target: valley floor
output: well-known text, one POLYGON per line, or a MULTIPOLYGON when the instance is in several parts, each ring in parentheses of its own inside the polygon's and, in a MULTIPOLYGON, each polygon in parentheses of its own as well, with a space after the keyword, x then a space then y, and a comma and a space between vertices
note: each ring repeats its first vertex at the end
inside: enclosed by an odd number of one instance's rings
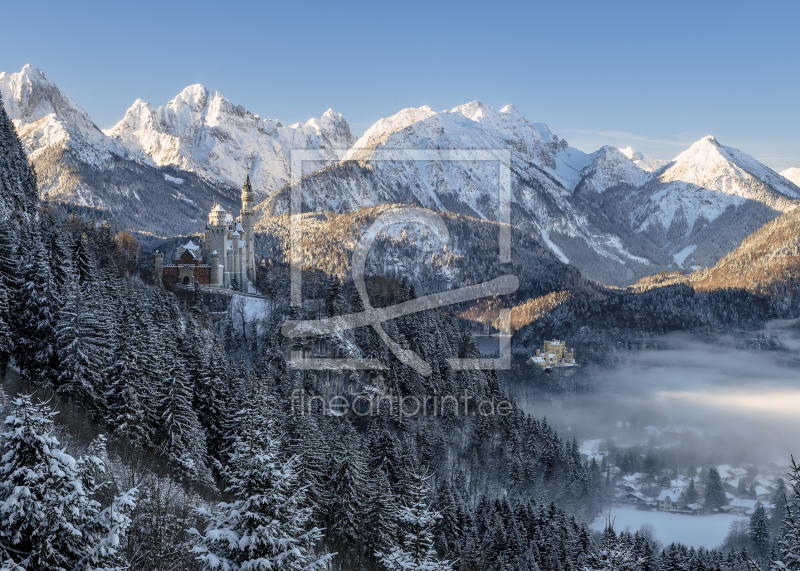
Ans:
POLYGON ((643 524, 651 524, 655 531, 655 538, 665 545, 675 542, 679 542, 696 548, 702 546, 709 549, 719 546, 725 538, 732 522, 738 519, 747 519, 725 514, 719 514, 700 516, 695 516, 655 511, 644 511, 629 507, 613 508, 597 517, 591 525, 592 529, 601 530, 605 527, 609 511, 616 531, 620 532, 629 528, 632 533, 640 529, 643 524))

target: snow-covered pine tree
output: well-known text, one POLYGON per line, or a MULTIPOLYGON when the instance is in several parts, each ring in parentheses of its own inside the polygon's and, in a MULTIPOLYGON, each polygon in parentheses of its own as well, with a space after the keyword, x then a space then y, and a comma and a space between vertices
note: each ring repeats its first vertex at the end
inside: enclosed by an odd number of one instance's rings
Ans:
POLYGON ((194 539, 193 551, 206 570, 243 571, 311 571, 325 569, 332 555, 318 555, 315 550, 322 537, 322 531, 315 527, 308 529, 312 508, 305 506, 304 489, 298 485, 295 457, 283 462, 280 456, 281 438, 276 431, 269 395, 259 390, 243 395, 242 407, 237 413, 236 430, 226 463, 222 468, 222 475, 227 484, 226 491, 234 497, 233 503, 219 503, 213 513, 201 508, 198 513, 208 524, 202 533, 193 528, 190 532, 194 539))
POLYGON ((433 507, 443 516, 437 522, 434 529, 436 537, 438 552, 458 555, 461 540, 464 536, 464 530, 461 526, 459 507, 460 502, 452 484, 447 479, 443 479, 439 484, 436 491, 436 500, 433 507))
POLYGON ((115 331, 114 351, 111 356, 109 365, 104 372, 107 386, 105 396, 107 409, 105 417, 107 426, 113 431, 114 436, 125 439, 137 448, 144 448, 152 444, 155 414, 151 405, 155 400, 145 364, 145 355, 143 355, 142 333, 136 326, 136 318, 133 314, 129 298, 131 294, 130 284, 126 282, 117 310, 118 321, 115 331))
POLYGON ((697 501, 698 496, 695 484, 694 478, 691 478, 686 494, 687 502, 689 503, 693 503, 697 501))
POLYGON ((12 313, 12 331, 14 338, 14 358, 20 370, 21 375, 40 384, 51 385, 56 382, 59 368, 56 350, 55 335, 58 318, 59 308, 43 246, 37 230, 35 226, 27 234, 18 251, 19 261, 19 288, 16 292, 12 313))
POLYGON ((706 506, 712 508, 717 508, 726 504, 727 500, 719 472, 715 467, 711 467, 708 472, 708 477, 705 488, 705 492, 706 506))
POLYGON ((38 189, 34 168, 29 164, 26 151, 17 134, 14 126, 5 110, 0 96, 0 209, 9 212, 13 212, 25 219, 29 219, 34 216, 38 208, 38 189))
POLYGON ((757 558, 762 558, 766 556, 771 542, 768 517, 763 506, 759 505, 751 516, 749 524, 749 532, 751 543, 754 553, 757 558))
POLYGON ((12 401, 12 413, 5 419, 6 431, 3 435, 4 463, 0 468, 0 555, 3 569, 13 570, 44 569, 62 570, 121 569, 123 565, 119 545, 130 522, 128 514, 134 505, 136 489, 114 498, 110 507, 103 511, 95 498, 101 484, 97 479, 104 471, 104 442, 101 437, 90 448, 90 456, 77 461, 63 450, 53 434, 53 411, 32 402, 30 396, 20 396, 12 401))
POLYGON ((226 375, 222 350, 216 337, 212 336, 202 336, 202 352, 198 355, 199 365, 194 386, 193 405, 204 430, 209 454, 214 458, 223 460, 225 423, 229 397, 227 388, 226 375))
POLYGON ((433 529, 436 522, 441 516, 437 511, 431 509, 430 488, 429 482, 432 476, 422 469, 418 468, 409 470, 408 481, 411 483, 408 500, 398 508, 397 516, 403 535, 400 542, 377 554, 383 567, 389 571, 451 571, 454 565, 450 561, 438 559, 434 546, 434 536, 433 529))
MULTIPOLYGON (((613 527, 610 515, 602 536, 602 542, 601 546, 593 545, 589 553, 586 568, 601 571, 641 571, 644 560, 636 555, 630 534, 621 533, 618 537, 613 527)), ((672 553, 674 558, 680 554, 672 553)))
POLYGON ((771 501, 773 507, 770 512, 770 528, 772 537, 777 539, 782 529, 782 521, 786 513, 787 499, 787 490, 785 482, 783 478, 778 478, 777 482, 775 486, 775 491, 772 496, 771 501))
POLYGON ((58 393, 80 404, 98 418, 105 414, 105 390, 102 372, 108 365, 109 353, 109 333, 104 313, 97 310, 100 304, 89 298, 97 292, 86 284, 82 289, 77 275, 68 286, 65 303, 61 310, 56 339, 61 371, 57 379, 58 393))
POLYGON ((42 206, 41 222, 42 232, 42 238, 53 282, 53 286, 58 295, 62 295, 70 279, 72 268, 72 262, 67 240, 62 228, 56 221, 53 215, 51 206, 45 202, 42 206))
POLYGON ((323 527, 326 514, 324 508, 328 503, 330 491, 326 485, 327 468, 330 449, 321 429, 319 423, 321 419, 314 415, 300 412, 298 403, 298 410, 287 416, 286 425, 287 431, 290 435, 288 446, 290 455, 299 457, 298 472, 299 480, 304 483, 307 505, 313 507, 312 522, 323 527))
POLYGON ((88 242, 88 236, 85 232, 76 238, 72 252, 72 259, 73 269, 78 285, 82 287, 88 283, 92 285, 96 278, 94 261, 92 258, 88 242))
POLYGON ((792 457, 789 485, 792 494, 791 499, 786 496, 782 532, 776 543, 779 558, 773 561, 772 571, 800 571, 800 467, 792 457))
POLYGON ((164 376, 161 399, 159 421, 160 451, 170 462, 180 477, 196 484, 212 487, 213 483, 210 471, 206 463, 207 450, 204 432, 192 406, 192 393, 177 354, 173 353, 164 376))
POLYGON ((10 316, 8 297, 9 291, 0 280, 0 379, 5 379, 5 373, 13 351, 11 331, 9 324, 10 316))
POLYGON ((386 472, 380 468, 367 482, 366 500, 364 514, 364 534, 359 541, 364 554, 368 561, 373 561, 377 553, 390 548, 396 540, 397 532, 397 523, 396 519, 397 507, 386 472))
POLYGON ((362 453, 359 447, 360 441, 351 431, 349 425, 345 425, 348 429, 339 439, 339 445, 333 449, 330 479, 328 483, 329 491, 327 517, 328 526, 326 533, 329 543, 335 546, 351 567, 356 566, 356 558, 359 550, 353 549, 361 538, 363 519, 362 507, 365 499, 366 485, 366 468, 362 453))

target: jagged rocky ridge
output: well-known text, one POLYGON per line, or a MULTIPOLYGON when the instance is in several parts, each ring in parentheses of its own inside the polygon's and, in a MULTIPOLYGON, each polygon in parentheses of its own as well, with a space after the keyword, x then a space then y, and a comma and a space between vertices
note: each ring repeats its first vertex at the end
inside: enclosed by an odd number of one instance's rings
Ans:
POLYGON ((118 125, 104 133, 93 122, 86 112, 34 66, 26 65, 19 74, 0 73, 0 96, 38 174, 40 192, 49 196, 55 205, 89 207, 123 227, 164 236, 196 232, 202 225, 213 196, 224 205, 239 206, 239 188, 249 167, 253 170, 251 177, 264 185, 267 177, 275 188, 288 182, 288 165, 284 174, 277 166, 288 164, 284 154, 288 149, 348 144, 352 139, 346 121, 331 110, 303 125, 284 127, 277 121, 264 121, 227 101, 218 93, 197 85, 187 88, 165 107, 155 109, 138 99, 118 125))

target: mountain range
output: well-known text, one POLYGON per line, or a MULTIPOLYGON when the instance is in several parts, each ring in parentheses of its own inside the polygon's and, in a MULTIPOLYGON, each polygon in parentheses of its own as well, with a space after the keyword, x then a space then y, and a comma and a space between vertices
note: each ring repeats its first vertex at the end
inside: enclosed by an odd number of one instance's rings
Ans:
POLYGON ((232 104, 216 92, 199 85, 188 87, 165 106, 155 109, 138 99, 117 125, 106 131, 100 130, 86 112, 36 67, 27 64, 18 74, 0 73, 0 95, 36 169, 41 192, 58 204, 97 211, 98 216, 110 217, 125 228, 163 236, 195 233, 204 223, 208 208, 213 198, 224 205, 240 206, 239 189, 248 171, 262 195, 288 183, 288 151, 293 148, 322 148, 352 145, 349 125, 331 109, 319 119, 285 127, 275 120, 263 120, 232 104))
MULTIPOLYGON (((380 150, 506 149, 511 151, 509 167, 512 174, 512 224, 538 238, 565 263, 576 265, 586 277, 605 284, 623 286, 666 269, 687 269, 712 265, 762 225, 798 205, 800 187, 744 153, 722 145, 713 137, 704 137, 670 162, 655 161, 629 148, 621 150, 607 146, 590 155, 574 148, 540 123, 531 123, 511 105, 497 111, 477 101, 436 114, 429 108, 407 109, 377 123, 348 151, 342 164, 315 172, 302 180, 303 205, 307 210, 345 212, 384 203, 416 204, 434 210, 467 215, 478 219, 497 220, 499 189, 499 170, 496 163, 410 160, 372 160, 380 150)), ((290 187, 275 192, 259 206, 267 216, 285 213, 289 208, 290 187)))
POLYGON ((307 165, 303 173, 304 208, 341 214, 383 204, 405 203, 488 221, 497 221, 499 187, 497 162, 374 160, 376 150, 511 150, 512 224, 549 248, 561 262, 575 265, 585 276, 600 283, 624 286, 660 271, 712 266, 761 226, 795 207, 800 196, 800 168, 777 173, 746 154, 705 136, 671 161, 654 160, 631 148, 604 147, 591 154, 573 148, 542 123, 532 123, 511 105, 496 110, 477 101, 437 113, 429 107, 410 108, 377 122, 356 141, 342 115, 329 109, 318 119, 286 126, 274 119, 263 119, 202 85, 189 86, 167 104, 156 108, 137 99, 119 123, 101 131, 83 110, 38 69, 27 64, 18 74, 0 73, 0 95, 37 171, 42 192, 64 207, 93 209, 136 231, 165 236, 193 233, 200 230, 213 195, 224 205, 238 206, 238 189, 248 171, 263 217, 288 212, 290 185, 290 151, 300 149, 331 151, 322 163, 307 165), (334 150, 346 151, 342 163, 336 162, 334 150))

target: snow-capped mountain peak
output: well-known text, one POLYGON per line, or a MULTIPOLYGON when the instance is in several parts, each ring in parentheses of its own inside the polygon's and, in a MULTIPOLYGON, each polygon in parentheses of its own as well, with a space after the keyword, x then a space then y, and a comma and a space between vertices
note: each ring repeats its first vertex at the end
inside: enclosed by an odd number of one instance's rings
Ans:
POLYGON ((636 150, 629 146, 629 147, 619 149, 620 152, 632 161, 641 169, 648 172, 654 171, 669 163, 669 161, 663 160, 653 159, 636 150))
POLYGON ((330 140, 332 148, 341 149, 347 148, 353 144, 353 138, 348 124, 344 119, 342 114, 336 112, 330 107, 319 119, 315 118, 309 119, 304 126, 313 128, 319 137, 326 137, 330 140))
POLYGON ((7 111, 31 158, 35 156, 44 149, 56 146, 72 149, 86 162, 94 164, 103 164, 109 161, 112 153, 125 153, 122 149, 106 138, 82 107, 61 91, 43 72, 33 65, 26 64, 18 74, 0 73, 0 93, 7 111))
POLYGON ((64 95, 60 90, 46 75, 33 65, 26 64, 19 73, 9 74, 4 72, 0 74, 0 86, 7 111, 12 119, 27 122, 32 122, 53 114, 65 120, 74 120, 78 118, 84 121, 89 119, 87 113, 70 98, 64 95))
POLYGON ((406 108, 387 118, 382 118, 368 129, 363 136, 359 138, 345 156, 345 160, 354 160, 359 159, 364 156, 366 151, 375 147, 383 142, 391 135, 396 132, 406 128, 413 124, 426 119, 436 114, 429 106, 425 105, 418 108, 406 108))
POLYGON ((496 118, 499 113, 492 108, 479 101, 473 101, 453 108, 449 113, 459 113, 472 120, 477 122, 481 122, 487 119, 492 120, 496 120, 496 118))
POLYGON ((793 167, 780 172, 779 174, 800 188, 800 168, 793 167))
POLYGON ((749 186, 745 181, 756 179, 768 185, 788 198, 800 198, 800 193, 797 187, 749 155, 734 148, 721 145, 714 137, 709 135, 692 144, 690 148, 678 155, 670 165, 659 177, 660 182, 679 182, 712 190, 720 193, 747 198, 749 186))
POLYGON ((256 195, 264 197, 289 182, 290 152, 295 149, 349 148, 354 143, 349 127, 342 115, 330 109, 319 118, 285 127, 277 120, 265 119, 233 104, 217 91, 196 84, 187 87, 165 105, 155 109, 147 103, 137 100, 128 110, 123 120, 105 133, 123 145, 140 161, 158 166, 172 166, 195 173, 214 183, 238 188, 248 172, 256 195))
POLYGON ((626 153, 619 149, 606 145, 591 155, 591 164, 583 169, 582 174, 584 178, 582 182, 585 189, 601 193, 609 188, 621 185, 627 185, 633 187, 639 187, 652 177, 650 171, 643 169, 637 161, 632 159, 630 154, 626 153))

